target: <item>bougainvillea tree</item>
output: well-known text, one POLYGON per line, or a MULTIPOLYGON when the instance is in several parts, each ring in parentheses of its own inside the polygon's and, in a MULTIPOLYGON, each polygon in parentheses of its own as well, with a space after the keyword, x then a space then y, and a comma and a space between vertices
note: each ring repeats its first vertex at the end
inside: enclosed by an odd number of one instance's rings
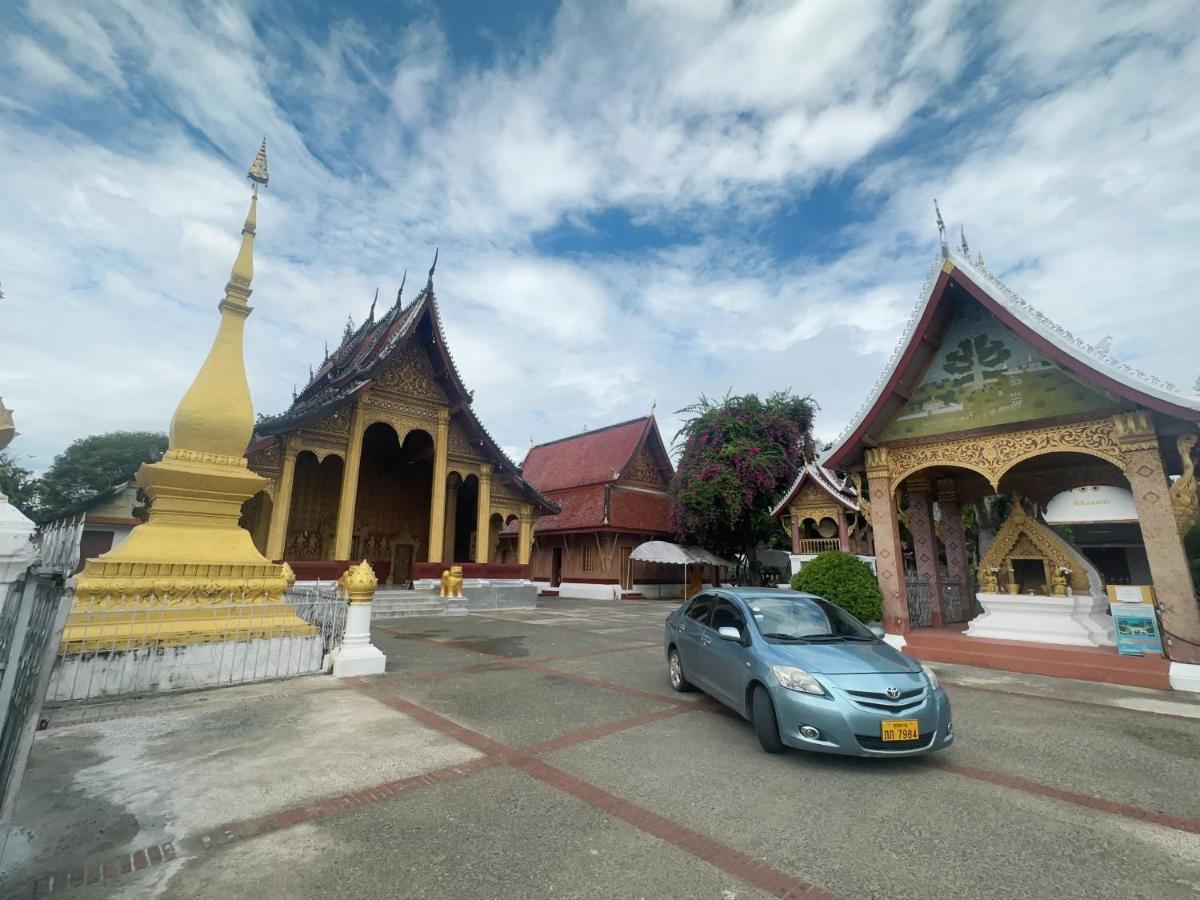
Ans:
POLYGON ((682 451, 671 488, 672 525, 677 537, 727 556, 740 555, 746 560, 745 577, 753 584, 760 583, 760 570, 755 550, 767 542, 777 527, 768 514, 806 461, 813 457, 812 419, 816 404, 812 399, 783 391, 761 400, 757 395, 729 396, 718 402, 702 396, 697 403, 678 412, 688 416, 674 441, 682 451))

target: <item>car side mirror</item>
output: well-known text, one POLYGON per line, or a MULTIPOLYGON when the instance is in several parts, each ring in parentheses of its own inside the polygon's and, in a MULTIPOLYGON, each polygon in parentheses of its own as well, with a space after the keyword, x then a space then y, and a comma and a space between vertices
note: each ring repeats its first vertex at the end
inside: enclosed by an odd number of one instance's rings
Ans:
POLYGON ((742 637, 740 630, 731 626, 723 626, 718 629, 718 636, 723 640, 727 640, 741 643, 742 637))
POLYGON ((878 625, 870 625, 868 627, 870 631, 876 638, 883 639, 885 635, 884 629, 878 625))

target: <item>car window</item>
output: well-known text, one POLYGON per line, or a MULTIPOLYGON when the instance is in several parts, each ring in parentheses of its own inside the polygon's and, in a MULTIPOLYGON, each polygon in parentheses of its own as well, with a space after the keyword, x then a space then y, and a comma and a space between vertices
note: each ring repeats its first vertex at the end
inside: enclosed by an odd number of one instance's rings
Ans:
POLYGON ((713 606, 714 596, 710 594, 701 594, 693 599, 686 613, 687 617, 702 623, 706 623, 713 606))
POLYGON ((715 605, 710 623, 711 628, 718 630, 722 627, 734 627, 744 635, 744 618, 736 606, 728 599, 720 598, 715 605))
POLYGON ((830 638, 876 640, 875 636, 853 616, 822 598, 810 596, 783 595, 778 597, 756 597, 748 602, 752 615, 761 634, 767 639, 796 640, 830 638))

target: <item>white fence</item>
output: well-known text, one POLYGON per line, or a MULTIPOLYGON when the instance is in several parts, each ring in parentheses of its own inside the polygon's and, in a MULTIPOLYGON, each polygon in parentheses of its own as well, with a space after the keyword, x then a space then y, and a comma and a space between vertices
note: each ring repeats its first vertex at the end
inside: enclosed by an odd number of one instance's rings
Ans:
POLYGON ((180 630, 182 617, 195 616, 195 610, 164 605, 73 610, 57 654, 46 701, 57 702, 223 686, 328 671, 330 652, 343 640, 348 606, 334 582, 286 592, 282 604, 228 603, 204 607, 204 630, 213 639, 201 640, 180 630))

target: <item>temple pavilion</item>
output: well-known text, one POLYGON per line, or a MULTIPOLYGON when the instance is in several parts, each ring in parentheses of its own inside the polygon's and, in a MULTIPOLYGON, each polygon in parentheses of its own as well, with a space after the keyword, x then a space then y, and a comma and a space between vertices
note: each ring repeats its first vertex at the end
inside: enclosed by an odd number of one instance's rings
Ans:
MULTIPOLYGON (((922 658, 1129 683, 1200 690, 1200 609, 1181 538, 1197 521, 1195 466, 1200 400, 1112 359, 1104 349, 1085 345, 1019 298, 971 255, 964 238, 961 249, 945 245, 894 355, 859 411, 816 469, 805 469, 775 512, 788 515, 797 542, 811 538, 798 528, 830 519, 816 538, 845 545, 852 522, 869 521, 889 641, 922 658), (1136 565, 1101 572, 1104 557, 1073 544, 1071 528, 1047 526, 1043 513, 1054 498, 1086 487, 1082 502, 1117 487, 1133 504, 1123 523, 1124 560, 1145 560, 1136 565), (1114 642, 1115 601, 1140 600, 1154 603, 1163 651, 1119 657, 1114 642), (965 503, 1001 496, 1011 512, 973 567, 961 513, 965 503), (864 488, 852 495, 843 475, 864 488)), ((1138 629, 1153 631, 1152 618, 1138 629)))
MULTIPOLYGON (((522 465, 523 477, 560 507, 560 513, 540 517, 535 524, 535 538, 531 561, 531 578, 546 592, 556 592, 561 596, 608 599, 620 596, 680 596, 682 569, 629 559, 633 549, 645 541, 670 539, 668 488, 674 470, 653 414, 531 447, 522 465)), ((510 542, 517 537, 515 526, 509 526, 507 537, 510 542)))
POLYGON ((819 553, 834 550, 866 556, 874 555, 870 526, 862 513, 857 490, 848 475, 811 461, 802 468, 784 496, 771 511, 771 517, 779 519, 790 539, 793 572, 819 553))
POLYGON ((438 576, 447 563, 462 563, 469 577, 527 578, 535 518, 559 512, 556 505, 531 486, 490 435, 472 409, 472 393, 464 385, 442 332, 431 267, 426 285, 407 306, 400 297, 377 319, 374 302, 365 321, 356 328, 349 321, 338 347, 327 354, 285 413, 259 419, 246 454, 250 469, 269 479, 267 487, 244 505, 242 521, 268 559, 288 561, 300 579, 337 577, 352 560, 369 559, 381 583, 402 584, 438 576), (500 534, 508 522, 517 534, 512 561, 496 569, 500 534))

